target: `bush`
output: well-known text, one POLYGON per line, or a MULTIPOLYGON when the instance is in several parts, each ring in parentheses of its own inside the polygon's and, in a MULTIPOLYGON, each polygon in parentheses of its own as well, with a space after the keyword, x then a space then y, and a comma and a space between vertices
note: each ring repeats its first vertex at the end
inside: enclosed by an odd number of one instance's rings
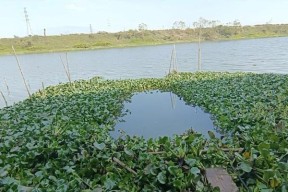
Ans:
POLYGON ((98 42, 92 45, 95 46, 109 46, 112 44, 108 42, 98 42))
POLYGON ((72 47, 76 48, 80 48, 82 49, 85 48, 83 49, 88 48, 90 47, 90 45, 82 43, 78 44, 77 44, 72 47))

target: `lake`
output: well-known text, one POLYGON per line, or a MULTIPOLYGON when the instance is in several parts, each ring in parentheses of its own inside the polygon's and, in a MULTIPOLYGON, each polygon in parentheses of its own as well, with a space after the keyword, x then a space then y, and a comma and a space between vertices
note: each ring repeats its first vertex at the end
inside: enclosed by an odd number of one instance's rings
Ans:
MULTIPOLYGON (((101 76, 107 79, 119 79, 149 77, 162 77, 166 75, 169 70, 171 54, 174 45, 160 45, 158 46, 151 46, 124 48, 117 48, 97 50, 81 51, 68 52, 68 57, 72 80, 84 79, 88 79, 94 76, 101 76)), ((263 73, 288 73, 288 37, 282 37, 280 38, 273 38, 242 40, 232 41, 206 42, 202 43, 202 71, 241 71, 263 73)), ((54 85, 59 83, 68 81, 62 64, 60 58, 60 54, 65 61, 65 53, 45 53, 41 54, 27 54, 18 56, 25 77, 29 85, 29 89, 34 92, 42 88, 42 82, 45 86, 54 85)), ((0 88, 9 104, 22 100, 28 97, 14 56, 0 56, 0 88)), ((176 44, 177 60, 178 71, 188 71, 193 72, 197 70, 197 43, 183 43, 181 44, 176 44)), ((5 106, 4 101, 0 94, 0 108, 5 106)))

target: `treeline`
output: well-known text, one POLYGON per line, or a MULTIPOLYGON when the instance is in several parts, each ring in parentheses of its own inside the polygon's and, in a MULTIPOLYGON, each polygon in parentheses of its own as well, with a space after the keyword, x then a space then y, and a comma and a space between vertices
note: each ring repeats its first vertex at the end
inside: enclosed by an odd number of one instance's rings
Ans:
POLYGON ((101 32, 90 34, 77 34, 53 36, 33 36, 21 38, 16 37, 12 38, 6 38, 0 39, 0 54, 11 54, 11 45, 13 45, 18 53, 40 52, 65 51, 83 49, 92 49, 112 47, 119 47, 160 44, 183 42, 191 42, 198 41, 200 36, 201 41, 229 40, 251 38, 274 37, 288 36, 288 24, 268 24, 252 26, 243 26, 238 22, 233 22, 232 24, 226 25, 217 24, 215 21, 200 20, 192 25, 194 27, 187 27, 180 21, 174 23, 172 29, 158 30, 149 30, 145 24, 140 24, 138 29, 113 33, 101 32))
POLYGON ((264 24, 266 25, 246 26, 232 26, 218 25, 214 27, 196 28, 175 29, 159 30, 145 30, 141 31, 137 30, 132 30, 125 32, 114 33, 114 36, 117 36, 117 39, 136 39, 140 40, 157 41, 155 42, 162 41, 197 41, 199 37, 199 33, 202 40, 210 41, 217 40, 250 38, 269 37, 288 36, 288 24, 274 25, 276 24, 264 24))

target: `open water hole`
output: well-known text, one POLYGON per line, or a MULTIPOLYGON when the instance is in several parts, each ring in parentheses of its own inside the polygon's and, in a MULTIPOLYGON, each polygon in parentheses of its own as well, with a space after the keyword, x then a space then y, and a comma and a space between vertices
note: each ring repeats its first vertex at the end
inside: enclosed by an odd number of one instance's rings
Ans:
POLYGON ((220 137, 220 134, 216 132, 216 128, 213 124, 210 114, 205 112, 199 107, 195 107, 188 105, 186 105, 184 101, 176 95, 170 92, 151 91, 134 94, 129 102, 125 102, 123 110, 127 114, 119 118, 114 131, 110 134, 115 138, 120 137, 120 132, 123 131, 128 135, 133 136, 142 136, 147 139, 150 138, 156 138, 160 136, 167 136, 171 137, 175 134, 184 134, 187 130, 192 129, 208 138, 208 131, 213 131, 216 137, 220 137))

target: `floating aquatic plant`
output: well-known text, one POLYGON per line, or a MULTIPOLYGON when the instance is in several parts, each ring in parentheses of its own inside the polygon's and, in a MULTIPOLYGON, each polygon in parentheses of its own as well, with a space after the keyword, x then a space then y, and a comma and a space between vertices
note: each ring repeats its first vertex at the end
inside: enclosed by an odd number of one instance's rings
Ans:
POLYGON ((205 167, 225 167, 233 177, 241 191, 288 191, 288 132, 287 128, 288 118, 288 75, 240 73, 207 73, 176 73, 161 79, 116 80, 106 80, 98 78, 53 86, 34 94, 31 98, 0 110, 0 191, 103 191, 117 190, 124 191, 208 191, 213 189, 206 183, 204 176, 205 167), (181 97, 187 103, 191 105, 198 105, 212 114, 216 125, 223 131, 229 133, 230 137, 220 139, 216 138, 210 133, 212 139, 206 139, 201 135, 190 130, 186 133, 169 138, 165 136, 155 139, 146 140, 140 137, 132 137, 125 135, 118 139, 113 139, 109 133, 113 128, 118 117, 122 115, 123 103, 131 98, 134 93, 149 90, 171 91, 181 97))

